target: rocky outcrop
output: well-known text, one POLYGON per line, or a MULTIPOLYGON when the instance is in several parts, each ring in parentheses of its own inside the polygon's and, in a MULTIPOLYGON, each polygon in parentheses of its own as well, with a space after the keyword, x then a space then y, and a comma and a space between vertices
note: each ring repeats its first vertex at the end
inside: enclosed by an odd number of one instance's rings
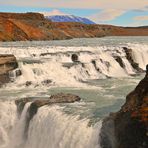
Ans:
POLYGON ((78 62, 78 55, 76 54, 72 54, 71 59, 73 62, 78 62))
POLYGON ((125 67, 124 63, 121 57, 119 56, 114 57, 115 59, 119 64, 122 68, 126 68, 125 67))
POLYGON ((17 106, 18 115, 20 116, 23 110, 26 103, 31 102, 30 108, 29 106, 27 113, 28 111, 28 115, 26 117, 25 129, 24 135, 27 139, 28 132, 27 134, 28 130, 29 124, 34 115, 36 114, 39 108, 45 105, 50 105, 54 103, 54 104, 57 103, 73 103, 77 101, 80 101, 81 99, 80 97, 72 94, 68 94, 61 93, 53 95, 52 95, 48 98, 25 98, 17 100, 15 102, 17 106))
POLYGON ((80 23, 68 22, 62 23, 64 22, 55 23, 57 22, 52 22, 49 20, 45 19, 43 15, 38 13, 0 13, 0 41, 20 41, 31 40, 29 41, 36 40, 59 40, 75 38, 91 38, 95 37, 112 36, 132 36, 141 35, 147 36, 148 34, 148 27, 130 28, 120 27, 108 25, 98 25, 94 24, 92 25, 88 25, 80 23))
POLYGON ((17 68, 18 68, 18 64, 15 57, 13 56, 15 55, 0 55, 0 86, 2 86, 4 84, 9 82, 10 80, 9 73, 13 70, 17 68))
POLYGON ((129 62, 130 64, 131 62, 131 65, 133 68, 134 69, 138 72, 145 72, 140 68, 138 63, 134 62, 132 54, 132 49, 128 49, 127 47, 123 47, 124 52, 125 50, 126 57, 129 62))
POLYGON ((15 101, 16 105, 17 105, 18 113, 21 114, 26 103, 31 102, 32 102, 30 106, 30 114, 35 113, 33 112, 37 112, 38 108, 45 105, 49 105, 55 103, 73 103, 77 101, 79 101, 82 99, 79 96, 71 94, 57 93, 59 94, 52 95, 48 98, 27 98, 19 99, 15 101))
POLYGON ((147 148, 148 146, 148 65, 147 65, 145 78, 142 80, 140 82, 137 86, 134 91, 133 91, 127 95, 125 104, 122 106, 120 111, 116 113, 112 113, 110 116, 105 119, 104 119, 101 131, 101 142, 102 148, 147 148))

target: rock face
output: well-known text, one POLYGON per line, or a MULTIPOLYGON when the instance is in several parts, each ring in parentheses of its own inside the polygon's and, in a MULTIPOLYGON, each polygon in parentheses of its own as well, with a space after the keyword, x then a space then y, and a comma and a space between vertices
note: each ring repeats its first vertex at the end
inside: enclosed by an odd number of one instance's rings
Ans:
POLYGON ((132 54, 132 49, 128 49, 127 47, 123 47, 124 52, 125 50, 127 60, 129 61, 134 69, 138 71, 136 72, 142 72, 144 71, 140 68, 138 63, 134 62, 132 54))
POLYGON ((59 40, 75 38, 89 38, 107 36, 137 36, 135 35, 147 36, 148 34, 148 27, 127 28, 108 25, 99 25, 95 24, 89 25, 76 22, 52 22, 49 20, 45 19, 43 15, 38 13, 0 13, 0 41, 22 41, 31 40, 29 41, 36 40, 59 40))
POLYGON ((15 57, 13 56, 15 55, 0 55, 0 86, 1 86, 5 83, 9 82, 10 81, 9 72, 10 72, 15 69, 18 68, 18 64, 15 57))
POLYGON ((121 57, 117 56, 113 58, 115 58, 115 59, 119 64, 122 68, 125 68, 125 66, 121 57))
POLYGON ((105 119, 104 119, 101 131, 101 142, 102 148, 147 148, 148 146, 148 64, 145 78, 142 80, 140 82, 135 89, 135 90, 128 94, 126 98, 126 103, 122 106, 120 111, 116 113, 111 114, 110 116, 105 119))
POLYGON ((39 108, 45 105, 50 105, 54 103, 72 103, 78 101, 82 100, 81 99, 80 97, 72 94, 68 94, 60 93, 58 94, 52 95, 48 98, 25 98, 17 100, 15 102, 17 106, 18 115, 20 116, 23 110, 26 103, 31 102, 32 102, 30 106, 27 111, 28 113, 25 126, 25 131, 24 135, 27 139, 28 132, 27 134, 28 130, 29 124, 34 115, 36 114, 39 108))
POLYGON ((18 112, 21 113, 24 107, 27 102, 32 102, 30 106, 30 113, 32 114, 33 112, 37 112, 38 108, 45 105, 49 105, 55 103, 73 103, 77 101, 79 101, 82 99, 79 96, 71 94, 57 93, 59 94, 52 95, 48 98, 25 98, 16 100, 15 102, 17 106, 18 112), (34 111, 35 110, 37 111, 34 111))

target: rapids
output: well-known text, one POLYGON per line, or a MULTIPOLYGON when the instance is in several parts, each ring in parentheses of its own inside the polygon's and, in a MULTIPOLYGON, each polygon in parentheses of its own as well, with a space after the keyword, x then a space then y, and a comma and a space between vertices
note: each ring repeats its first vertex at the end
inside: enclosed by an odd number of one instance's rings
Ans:
POLYGON ((13 71, 9 73, 11 79, 10 83, 0 88, 0 148, 80 148, 101 148, 99 138, 101 126, 101 120, 111 112, 119 110, 121 105, 124 103, 126 95, 134 88, 141 78, 141 76, 137 70, 133 67, 127 57, 124 47, 131 49, 133 61, 139 64, 140 69, 145 70, 145 65, 148 64, 148 37, 106 37, 108 38, 94 39, 75 39, 67 41, 35 42, 23 42, 1 43, 0 46, 0 54, 14 54, 18 60, 19 68, 13 71), (59 104, 41 107, 31 120, 29 126, 26 130, 26 122, 28 114, 28 110, 30 103, 26 104, 20 117, 18 114, 17 107, 14 100, 25 97, 47 97, 58 92, 78 94, 82 99, 80 102, 67 104, 59 104), (78 56, 78 60, 74 62, 71 58, 74 54, 78 56), (21 70, 22 75, 17 77, 17 70, 21 70), (117 57, 122 61, 121 63, 116 59, 117 57))

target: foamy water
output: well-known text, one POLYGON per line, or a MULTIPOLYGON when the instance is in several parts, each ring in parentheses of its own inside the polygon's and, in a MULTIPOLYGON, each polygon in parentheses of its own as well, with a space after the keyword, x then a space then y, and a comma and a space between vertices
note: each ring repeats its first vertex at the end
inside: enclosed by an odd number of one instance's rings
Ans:
POLYGON ((19 68, 23 74, 17 78, 16 70, 10 73, 11 82, 0 89, 0 148, 82 148, 100 148, 100 138, 101 120, 111 112, 118 111, 125 100, 125 97, 137 84, 143 76, 132 76, 137 73, 128 60, 127 60, 125 51, 123 50, 123 46, 132 49, 132 54, 134 62, 138 63, 141 69, 145 70, 145 65, 148 64, 148 37, 123 38, 111 37, 110 38, 92 39, 76 39, 68 41, 38 42, 23 42, 1 43, 0 54, 14 54, 19 62, 19 68), (26 132, 26 122, 28 114, 28 109, 31 103, 26 104, 20 117, 18 116, 17 107, 14 100, 19 98, 28 97, 48 97, 52 94, 59 93, 59 92, 68 93, 72 93, 78 95, 83 99, 80 102, 67 104, 44 106, 39 109, 36 115, 32 118, 26 132), (124 65, 124 69, 115 59, 116 56, 120 57, 124 65), (79 62, 73 62, 71 58, 73 54, 77 54, 79 62))

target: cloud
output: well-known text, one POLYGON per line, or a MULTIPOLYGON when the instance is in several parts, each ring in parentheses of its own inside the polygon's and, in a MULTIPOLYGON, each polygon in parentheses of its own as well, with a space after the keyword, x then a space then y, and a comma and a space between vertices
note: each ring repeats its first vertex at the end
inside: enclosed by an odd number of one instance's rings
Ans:
POLYGON ((1 0, 0 2, 0 6, 4 5, 13 6, 23 6, 38 7, 42 7, 59 8, 80 8, 85 9, 83 8, 90 9, 129 9, 142 9, 147 6, 148 6, 148 0, 12 0, 1 0))
POLYGON ((69 15, 65 13, 64 13, 57 9, 54 9, 54 10, 47 12, 39 12, 45 15, 46 16, 60 15, 69 15))
POLYGON ((148 21, 148 15, 144 15, 146 16, 138 16, 134 17, 134 20, 141 21, 148 21))
POLYGON ((106 9, 104 10, 103 10, 99 13, 93 15, 89 17, 89 18, 98 23, 102 23, 108 21, 110 21, 120 16, 124 13, 126 12, 124 10, 112 9, 106 9))

